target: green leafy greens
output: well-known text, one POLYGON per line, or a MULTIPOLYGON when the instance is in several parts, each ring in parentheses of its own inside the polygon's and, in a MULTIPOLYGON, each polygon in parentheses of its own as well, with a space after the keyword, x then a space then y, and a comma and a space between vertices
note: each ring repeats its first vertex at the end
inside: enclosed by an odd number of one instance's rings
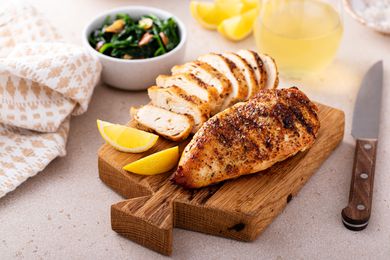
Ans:
POLYGON ((141 59, 155 57, 159 56, 168 52, 175 48, 180 42, 179 32, 177 24, 173 18, 169 18, 165 20, 159 18, 153 15, 145 15, 137 20, 132 19, 128 14, 120 13, 115 16, 115 20, 112 20, 110 16, 107 16, 102 25, 98 28, 91 32, 88 39, 91 46, 101 53, 112 57, 126 59, 141 59))

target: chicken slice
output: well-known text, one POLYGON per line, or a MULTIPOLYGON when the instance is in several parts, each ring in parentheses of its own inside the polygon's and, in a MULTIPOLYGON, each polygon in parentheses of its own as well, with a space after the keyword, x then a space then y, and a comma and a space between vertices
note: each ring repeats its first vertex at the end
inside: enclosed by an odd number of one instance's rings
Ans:
POLYGON ((217 113, 217 109, 222 102, 216 89, 209 85, 204 82, 193 74, 189 73, 183 73, 181 74, 176 74, 171 76, 165 75, 159 75, 156 80, 156 84, 160 87, 165 88, 173 86, 176 86, 182 89, 190 95, 196 96, 209 105, 211 113, 213 114, 217 113))
POLYGON ((248 50, 240 50, 236 53, 240 56, 245 60, 247 61, 254 71, 256 80, 258 86, 257 91, 254 91, 253 95, 250 96, 253 97, 256 95, 258 91, 265 88, 265 85, 267 81, 267 75, 264 67, 263 62, 259 55, 259 54, 254 51, 248 50))
POLYGON ((279 74, 276 63, 275 62, 273 58, 267 55, 263 54, 259 54, 263 62, 264 66, 267 76, 267 80, 265 88, 269 89, 276 88, 278 88, 277 87, 279 83, 279 74))
POLYGON ((189 94, 182 89, 176 86, 169 87, 165 88, 161 88, 156 86, 148 87, 148 94, 150 98, 153 105, 179 114, 190 115, 194 120, 194 126, 190 132, 194 133, 200 128, 203 123, 209 119, 210 115, 210 109, 207 103, 201 100, 197 97, 189 94))
POLYGON ((194 62, 189 62, 182 65, 178 65, 174 66, 171 70, 172 74, 190 73, 193 74, 207 84, 213 87, 218 91, 220 99, 220 103, 218 104, 218 108, 217 110, 221 111, 222 109, 223 102, 232 91, 232 87, 230 81, 221 73, 208 64, 204 62, 198 61, 192 61, 194 62))
POLYGON ((246 100, 248 89, 245 79, 244 75, 236 65, 228 59, 220 54, 211 53, 199 57, 198 60, 206 63, 213 67, 218 71, 226 76, 229 80, 232 86, 232 91, 229 95, 224 101, 223 108, 228 107, 240 101, 246 100))
POLYGON ((248 89, 248 93, 246 99, 247 100, 258 92, 258 86, 256 81, 256 77, 254 71, 250 66, 249 63, 236 53, 223 53, 222 55, 232 61, 241 71, 245 78, 247 85, 248 89))
POLYGON ((156 133, 170 140, 175 141, 181 141, 186 139, 191 132, 193 128, 194 124, 193 119, 189 116, 175 113, 152 105, 146 105, 139 108, 132 107, 130 111, 132 117, 138 125, 139 128, 150 131, 151 130, 156 133))
POLYGON ((239 103, 214 116, 202 126, 184 150, 177 169, 172 180, 176 183, 188 188, 196 188, 206 186, 211 184, 243 175, 255 173, 268 168, 274 164, 311 147, 316 139, 320 125, 317 113, 317 107, 304 94, 296 88, 287 89, 262 89, 255 98, 247 102, 239 103))

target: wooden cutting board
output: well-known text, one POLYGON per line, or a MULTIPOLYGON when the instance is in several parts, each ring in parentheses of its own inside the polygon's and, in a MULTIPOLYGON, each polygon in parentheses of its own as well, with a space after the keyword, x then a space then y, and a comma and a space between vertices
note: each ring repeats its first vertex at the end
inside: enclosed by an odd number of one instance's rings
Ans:
MULTIPOLYGON (((321 126, 317 140, 310 150, 296 155, 260 173, 240 178, 197 190, 186 190, 169 182, 170 172, 165 174, 152 176, 140 176, 122 170, 123 166, 144 156, 178 144, 160 138, 155 147, 143 154, 132 154, 119 152, 106 144, 101 147, 98 154, 99 176, 103 182, 127 199, 111 206, 111 219, 112 229, 122 235, 142 245, 165 255, 170 255, 172 251, 172 228, 176 227, 234 239, 242 241, 252 241, 263 231, 284 208, 343 139, 344 129, 344 112, 324 105, 318 104, 321 126)), ((181 152, 185 146, 185 142, 180 144, 181 152)))

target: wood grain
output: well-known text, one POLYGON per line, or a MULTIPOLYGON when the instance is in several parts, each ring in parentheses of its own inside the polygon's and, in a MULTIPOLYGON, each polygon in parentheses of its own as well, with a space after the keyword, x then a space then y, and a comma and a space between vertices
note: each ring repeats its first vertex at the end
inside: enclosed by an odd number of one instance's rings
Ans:
MULTIPOLYGON (((116 151, 108 145, 103 145, 99 152, 99 176, 103 182, 127 199, 111 206, 112 229, 122 235, 144 246, 163 254, 168 255, 172 254, 172 228, 176 227, 234 239, 242 241, 252 241, 264 230, 285 207, 342 140, 344 132, 344 112, 324 105, 318 104, 321 127, 316 141, 311 149, 275 165, 269 169, 257 174, 242 177, 212 186, 194 190, 186 190, 169 182, 170 172, 162 175, 150 176, 139 176, 122 170, 122 166, 149 154, 178 144, 161 139, 156 146, 146 153, 142 154, 127 154, 116 151)), ((181 142, 180 147, 182 151, 186 144, 181 142)))
POLYGON ((354 162, 353 166, 348 206, 342 210, 342 217, 344 225, 349 229, 356 231, 363 230, 367 226, 371 214, 373 191, 375 168, 376 154, 377 140, 359 139, 356 142, 354 162))

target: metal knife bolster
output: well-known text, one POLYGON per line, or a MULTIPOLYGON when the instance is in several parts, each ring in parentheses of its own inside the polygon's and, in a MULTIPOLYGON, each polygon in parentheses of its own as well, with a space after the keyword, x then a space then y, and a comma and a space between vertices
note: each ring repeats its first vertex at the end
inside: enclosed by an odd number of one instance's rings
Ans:
POLYGON ((351 183, 348 206, 343 209, 341 214, 343 223, 348 229, 356 231, 362 230, 367 226, 371 214, 375 168, 376 153, 377 145, 377 139, 357 139, 356 142, 355 155, 351 183))

